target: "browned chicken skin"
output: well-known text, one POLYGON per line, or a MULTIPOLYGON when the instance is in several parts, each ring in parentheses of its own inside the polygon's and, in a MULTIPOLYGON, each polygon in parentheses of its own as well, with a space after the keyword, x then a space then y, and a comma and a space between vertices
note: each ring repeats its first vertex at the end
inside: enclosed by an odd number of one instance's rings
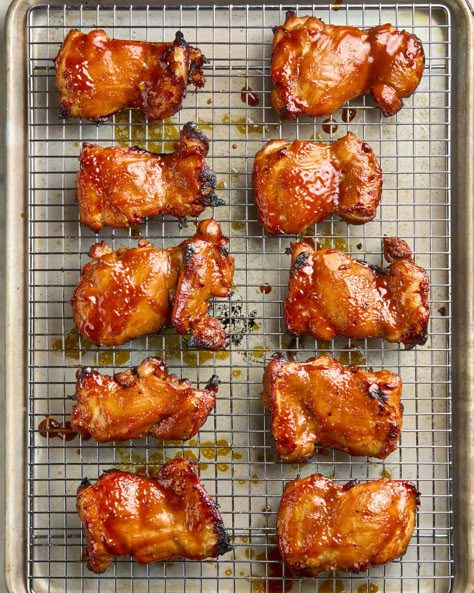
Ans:
POLYGON ((403 406, 400 401, 402 384, 400 376, 388 371, 369 372, 353 366, 345 367, 336 360, 327 356, 311 359, 305 362, 286 361, 281 354, 271 360, 264 373, 262 399, 272 418, 272 431, 280 459, 291 462, 310 459, 314 455, 315 444, 344 451, 353 455, 366 455, 383 459, 396 449, 402 425, 403 406))
POLYGON ((122 344, 136 337, 160 331, 164 326, 173 325, 179 333, 191 333, 190 346, 215 350, 225 347, 227 336, 219 320, 207 315, 209 306, 207 301, 211 296, 224 297, 230 296, 233 282, 234 261, 228 252, 228 239, 223 236, 220 226, 212 218, 200 222, 195 235, 176 246, 163 250, 156 249, 144 239, 140 240, 136 248, 113 251, 104 243, 95 244, 88 255, 94 260, 83 268, 80 281, 71 300, 74 321, 79 331, 97 345, 113 346, 122 344))
POLYGON ((181 109, 188 85, 192 84, 196 87, 204 87, 205 79, 202 69, 206 59, 199 50, 187 44, 181 32, 177 32, 174 42, 151 43, 138 41, 110 39, 103 30, 97 29, 86 34, 76 30, 70 30, 55 60, 56 72, 56 87, 60 94, 61 109, 64 116, 80 117, 94 121, 100 121, 127 107, 141 110, 151 119, 163 119, 174 114, 181 109))
POLYGON ((271 75, 275 87, 272 93, 273 107, 281 118, 294 119, 299 113, 314 116, 331 115, 346 102, 361 95, 371 93, 384 114, 388 116, 397 113, 402 108, 402 99, 412 94, 419 84, 424 68, 424 52, 420 40, 415 36, 386 24, 363 30, 350 26, 327 25, 317 18, 308 16, 298 17, 292 12, 288 12, 284 25, 276 28, 273 43, 273 53, 271 75))
POLYGON ((330 570, 344 570, 359 572, 373 566, 387 563, 404 554, 414 531, 418 502, 418 494, 414 485, 408 482, 383 479, 363 484, 354 481, 342 486, 318 473, 308 477, 290 482, 285 488, 278 511, 277 526, 281 555, 287 565, 297 574, 313 577, 330 570))
POLYGON ((175 152, 167 154, 155 154, 136 147, 127 148, 118 146, 106 147, 85 143, 80 156, 80 169, 76 179, 76 195, 79 207, 81 223, 98 232, 103 226, 124 227, 141 223, 143 217, 167 214, 180 218, 199 215, 208 206, 216 206, 224 204, 215 194, 216 181, 215 174, 204 161, 209 149, 207 137, 197 130, 195 124, 187 123, 181 132, 179 144, 175 152))
POLYGON ((216 503, 208 494, 199 480, 195 464, 187 459, 175 459, 165 464, 155 479, 115 470, 104 473, 93 486, 87 479, 82 482, 77 495, 77 510, 83 524, 88 543, 85 553, 89 569, 96 573, 104 572, 116 556, 132 556, 141 564, 171 559, 184 558, 194 560, 214 558, 231 550, 231 545, 216 503))
POLYGON ((335 249, 314 251, 311 246, 303 242, 292 245, 292 264, 289 283, 289 295, 284 304, 286 321, 291 334, 310 334, 321 340, 331 340, 338 334, 352 339, 371 338, 383 338, 390 342, 402 342, 407 349, 426 342, 429 317, 429 280, 425 270, 413 262, 411 251, 403 240, 395 237, 384 240, 386 258, 394 262, 387 268, 381 269, 350 257, 335 249))
POLYGON ((214 375, 204 390, 193 389, 187 380, 179 380, 175 375, 169 374, 165 364, 160 358, 147 358, 135 369, 131 369, 117 374, 113 377, 103 375, 97 371, 87 368, 78 371, 75 398, 77 402, 73 408, 71 416, 71 427, 85 437, 91 435, 97 442, 107 442, 117 440, 137 439, 146 435, 165 440, 186 440, 191 438, 205 422, 215 403, 219 381, 214 375))
POLYGON ((320 222, 333 213, 349 223, 362 224, 374 219, 380 199, 382 186, 382 176, 380 167, 371 148, 350 133, 330 145, 320 144, 315 142, 295 140, 291 145, 283 140, 271 140, 256 154, 254 167, 253 182, 259 219, 266 231, 273 234, 281 233, 298 234, 312 224, 320 222))

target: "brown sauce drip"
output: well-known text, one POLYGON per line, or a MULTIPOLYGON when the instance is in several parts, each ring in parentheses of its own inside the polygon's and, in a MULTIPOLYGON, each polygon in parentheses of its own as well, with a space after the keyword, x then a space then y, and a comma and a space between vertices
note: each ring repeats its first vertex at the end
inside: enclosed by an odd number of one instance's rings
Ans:
POLYGON ((259 287, 260 292, 264 294, 270 294, 272 291, 272 287, 270 284, 266 283, 265 283, 259 287))
POLYGON ((249 106, 254 107, 258 105, 260 101, 258 96, 249 85, 245 85, 241 91, 241 98, 242 102, 248 104, 249 106))
POLYGON ((336 123, 332 118, 327 118, 323 123, 322 128, 325 133, 329 134, 334 133, 337 131, 338 127, 336 123))
POLYGON ((342 119, 344 123, 349 123, 353 121, 356 116, 357 113, 355 109, 351 108, 344 108, 342 111, 342 119))
POLYGON ((63 425, 54 418, 46 415, 45 419, 40 422, 38 429, 39 434, 43 437, 49 439, 58 438, 65 441, 71 441, 77 436, 77 432, 73 429, 72 429, 70 421, 66 421, 63 425))

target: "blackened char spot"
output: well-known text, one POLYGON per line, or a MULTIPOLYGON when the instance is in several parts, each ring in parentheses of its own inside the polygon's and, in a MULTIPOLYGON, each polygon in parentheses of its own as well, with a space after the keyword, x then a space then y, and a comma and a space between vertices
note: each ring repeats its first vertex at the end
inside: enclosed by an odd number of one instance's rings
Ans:
POLYGON ((89 487, 91 484, 90 480, 86 477, 84 477, 79 486, 77 491, 78 493, 83 489, 89 487))
POLYGON ((70 111, 68 108, 62 105, 60 106, 59 115, 59 119, 66 120, 68 120, 70 111))
POLYGON ((217 388, 220 384, 221 383, 217 375, 213 375, 208 382, 206 386, 206 390, 210 390, 213 391, 217 389, 217 388))
POLYGON ((359 484, 359 480, 355 479, 354 479, 352 480, 351 480, 344 485, 343 485, 342 489, 344 492, 349 490, 355 486, 359 484))
POLYGON ((183 258, 184 262, 185 267, 189 266, 194 255, 196 250, 194 243, 188 243, 185 249, 183 258))
POLYGON ((227 248, 223 246, 222 245, 219 249, 219 251, 223 257, 227 257, 229 256, 229 252, 227 248))
POLYGON ((185 40, 184 36, 182 32, 178 30, 175 35, 175 45, 182 47, 186 47, 189 45, 188 44, 185 40))
POLYGON ((234 546, 231 544, 230 537, 221 521, 218 521, 214 526, 214 530, 217 536, 217 554, 221 555, 233 550, 234 546))
POLYGON ((369 386, 368 391, 369 394, 372 399, 376 399, 377 400, 383 405, 385 404, 387 400, 387 396, 385 392, 375 383, 374 383, 369 386))

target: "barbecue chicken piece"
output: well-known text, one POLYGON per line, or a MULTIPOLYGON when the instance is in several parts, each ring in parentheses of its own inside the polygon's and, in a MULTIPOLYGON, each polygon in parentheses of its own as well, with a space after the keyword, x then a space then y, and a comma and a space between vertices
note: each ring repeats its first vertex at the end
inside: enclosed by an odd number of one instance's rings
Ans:
POLYGON ((80 169, 76 179, 76 195, 79 206, 81 223, 98 232, 103 226, 124 227, 141 223, 143 217, 167 214, 180 218, 199 216, 205 207, 222 205, 223 201, 215 195, 216 179, 215 174, 204 161, 209 149, 207 137, 197 130, 195 123, 188 123, 183 128, 177 150, 169 154, 155 154, 136 147, 127 148, 118 146, 104 148, 97 145, 84 143, 80 159, 80 169))
POLYGON ((388 371, 369 372, 353 366, 345 367, 336 360, 327 356, 311 359, 303 363, 285 360, 282 354, 278 354, 267 366, 264 374, 262 399, 266 408, 270 411, 272 422, 272 431, 280 459, 291 462, 310 459, 314 455, 315 444, 344 451, 352 455, 365 455, 383 459, 396 449, 402 425, 403 406, 400 401, 402 386, 401 377, 388 371))
POLYGON ((140 438, 147 435, 164 440, 186 440, 194 436, 204 423, 214 406, 219 382, 216 376, 212 377, 205 390, 193 389, 187 380, 179 380, 175 375, 169 374, 165 364, 160 358, 147 358, 137 368, 118 373, 114 377, 106 376, 89 368, 78 370, 75 397, 77 401, 73 408, 71 416, 71 427, 85 437, 90 435, 98 442, 120 441, 140 438))
POLYGON ((122 344, 136 337, 157 332, 167 325, 173 325, 180 334, 191 333, 190 346, 215 350, 225 347, 227 336, 219 320, 207 315, 209 306, 206 300, 212 296, 226 297, 231 294, 235 262, 228 252, 228 239, 222 235, 220 226, 211 218, 200 222, 195 235, 175 247, 159 250, 143 239, 138 242, 138 247, 129 249, 124 248, 114 252, 104 243, 97 243, 90 249, 89 256, 94 260, 83 268, 80 281, 72 297, 73 316, 77 329, 95 344, 113 346, 122 344))
POLYGON ((195 464, 187 459, 175 459, 165 464, 154 479, 116 470, 105 472, 93 486, 86 478, 77 491, 77 510, 84 527, 88 543, 84 556, 90 570, 96 573, 105 572, 115 556, 133 556, 141 565, 169 559, 184 558, 194 560, 213 558, 230 551, 232 547, 216 503, 208 494, 199 480, 195 464))
POLYGON ((294 334, 310 334, 321 340, 332 340, 337 334, 355 339, 368 338, 383 338, 390 342, 402 342, 407 349, 426 342, 429 317, 429 280, 425 270, 413 262, 410 249, 404 241, 396 237, 384 240, 386 259, 393 262, 389 267, 382 269, 359 260, 352 259, 344 253, 334 249, 314 251, 311 246, 303 242, 292 244, 292 264, 289 283, 289 295, 284 304, 286 321, 290 332, 294 334))
POLYGON ((103 121, 115 113, 127 107, 142 111, 151 119, 163 119, 176 113, 181 109, 188 85, 192 84, 196 87, 203 87, 206 81, 201 67, 207 62, 200 50, 187 44, 182 33, 178 31, 173 42, 148 43, 139 41, 110 39, 103 30, 97 29, 86 34, 76 30, 70 30, 55 60, 56 72, 56 87, 60 94, 61 111, 64 117, 80 117, 98 122, 103 121))
POLYGON ((309 225, 320 222, 333 213, 349 223, 362 224, 374 219, 381 195, 382 183, 381 169, 370 147, 350 133, 330 145, 320 144, 315 142, 295 140, 291 145, 283 140, 271 140, 256 154, 253 175, 253 182, 259 219, 266 231, 273 234, 282 233, 297 234, 305 230, 309 225))
POLYGON ((278 26, 274 33, 271 75, 275 87, 272 93, 272 105, 282 119, 294 119, 299 113, 311 116, 322 116, 334 113, 346 102, 361 95, 371 93, 385 116, 394 115, 402 108, 402 99, 411 95, 418 87, 424 68, 424 54, 422 45, 417 36, 395 29, 390 23, 363 30, 350 26, 327 25, 317 18, 308 16, 298 17, 290 11, 283 26, 278 26))
POLYGON ((308 477, 290 482, 284 490, 277 516, 277 529, 281 554, 284 561, 296 574, 313 577, 325 571, 342 570, 357 572, 365 570, 370 566, 386 564, 405 553, 414 530, 419 495, 414 485, 408 482, 383 479, 363 484, 353 481, 342 486, 318 473, 308 477))

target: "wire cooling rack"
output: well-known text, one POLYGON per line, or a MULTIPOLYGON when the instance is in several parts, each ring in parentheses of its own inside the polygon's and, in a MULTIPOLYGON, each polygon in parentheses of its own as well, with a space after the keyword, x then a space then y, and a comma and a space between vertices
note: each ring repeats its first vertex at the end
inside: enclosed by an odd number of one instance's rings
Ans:
POLYGON ((29 265, 28 542, 28 583, 31 591, 254 592, 440 592, 449 591, 453 575, 452 550, 450 292, 451 76, 452 34, 450 10, 441 4, 369 4, 299 5, 298 14, 314 14, 327 22, 365 27, 387 22, 420 36, 426 51, 426 68, 420 87, 396 116, 384 119, 370 98, 360 98, 329 118, 302 118, 292 123, 280 123, 270 105, 271 82, 269 76, 273 26, 284 22, 287 5, 185 6, 96 6, 92 4, 59 6, 44 4, 31 9, 28 16, 29 185, 28 224, 29 265), (97 348, 74 334, 69 302, 91 244, 103 239, 114 248, 133 246, 141 235, 158 247, 171 246, 194 233, 195 220, 182 227, 173 219, 157 218, 129 231, 104 229, 98 236, 79 225, 73 185, 82 141, 140 146, 157 151, 171 150, 179 129, 188 121, 197 121, 211 142, 208 161, 217 173, 218 191, 227 205, 206 211, 202 217, 214 216, 230 239, 230 250, 236 261, 235 295, 212 305, 232 337, 226 353, 198 353, 187 349, 184 338, 168 331, 112 349, 97 348), (431 281, 431 319, 428 343, 411 351, 377 340, 318 342, 307 338, 294 340, 286 333, 281 306, 286 295, 290 257, 284 252, 295 237, 268 237, 257 222, 251 184, 254 153, 270 138, 311 139, 330 142, 350 131, 369 143, 381 161, 384 177, 383 199, 376 221, 357 228, 331 219, 307 230, 308 237, 381 265, 381 237, 396 234, 409 242, 418 263, 428 270, 431 281), (89 573, 81 559, 84 540, 75 506, 75 491, 84 476, 93 480, 110 467, 150 472, 178 454, 197 460, 206 490, 216 497, 236 549, 214 562, 163 562, 144 567, 129 559, 118 559, 102 577, 89 573), (344 362, 397 371, 403 378, 404 426, 399 449, 383 462, 321 449, 309 464, 283 464, 277 461, 268 418, 259 399, 264 364, 280 349, 303 359, 327 352, 344 362), (376 479, 382 475, 415 481, 422 497, 414 536, 404 559, 358 574, 328 573, 314 580, 292 578, 281 565, 276 550, 276 512, 285 482, 318 471, 339 481, 376 479), (111 37, 153 41, 172 40, 177 28, 208 57, 206 88, 197 93, 190 92, 180 113, 165 122, 151 123, 127 110, 99 126, 80 120, 61 121, 52 61, 69 29, 103 27, 111 37), (202 388, 214 372, 221 381, 216 408, 195 439, 183 445, 169 445, 150 439, 100 446, 92 441, 45 439, 37 429, 47 414, 64 424, 70 415, 77 367, 90 365, 108 373, 139 364, 147 355, 162 355, 171 370, 202 388))

